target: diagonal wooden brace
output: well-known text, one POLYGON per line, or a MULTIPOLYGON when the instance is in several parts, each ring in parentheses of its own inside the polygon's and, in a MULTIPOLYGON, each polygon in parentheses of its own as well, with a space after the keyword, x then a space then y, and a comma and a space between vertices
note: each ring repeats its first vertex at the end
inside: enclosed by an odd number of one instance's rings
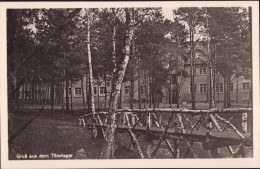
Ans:
POLYGON ((172 155, 172 157, 174 157, 174 153, 175 155, 174 150, 171 145, 169 141, 165 139, 164 138, 165 144, 166 142, 167 147, 171 153, 172 155))
POLYGON ((141 158, 144 159, 145 158, 142 152, 142 150, 139 143, 132 130, 129 128, 128 130, 133 139, 133 140, 135 143, 137 147, 137 149, 141 158))
POLYGON ((160 137, 159 142, 156 147, 153 153, 152 152, 152 156, 153 158, 156 154, 156 153, 160 147, 162 141, 165 140, 165 136, 167 133, 167 129, 168 131, 169 126, 165 125, 165 127, 164 127, 162 135, 160 137))

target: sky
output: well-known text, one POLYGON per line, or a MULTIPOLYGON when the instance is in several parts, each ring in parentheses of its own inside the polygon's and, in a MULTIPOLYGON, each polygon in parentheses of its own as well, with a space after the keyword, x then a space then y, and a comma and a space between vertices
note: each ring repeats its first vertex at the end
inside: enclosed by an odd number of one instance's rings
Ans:
POLYGON ((173 8, 162 8, 162 13, 165 18, 171 20, 173 20, 173 11, 172 13, 173 8))
MULTIPOLYGON (((162 8, 162 13, 165 18, 166 19, 173 20, 173 14, 172 10, 174 10, 174 8, 162 8)), ((35 25, 32 24, 27 27, 33 31, 33 32, 37 32, 36 31, 35 25)))
MULTIPOLYGON (((178 8, 162 8, 162 15, 166 18, 164 19, 168 19, 172 21, 173 21, 174 17, 173 18, 173 13, 172 11, 178 8)), ((201 34, 197 34, 195 33, 194 37, 195 41, 197 39, 203 39, 205 36, 201 34)), ((183 24, 184 24, 187 30, 189 29, 187 23, 185 22, 179 21, 183 24)), ((166 34, 168 35, 165 35, 166 38, 170 38, 170 33, 166 34)), ((187 36, 187 41, 189 41, 189 39, 187 36)), ((198 30, 198 27, 197 28, 198 30)))

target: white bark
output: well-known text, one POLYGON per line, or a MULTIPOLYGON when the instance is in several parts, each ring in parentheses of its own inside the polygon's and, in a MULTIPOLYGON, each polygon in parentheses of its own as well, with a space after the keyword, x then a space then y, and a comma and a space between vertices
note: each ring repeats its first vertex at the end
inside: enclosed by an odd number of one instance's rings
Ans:
POLYGON ((101 154, 101 158, 106 158, 104 159, 112 158, 114 153, 115 144, 115 140, 116 120, 116 114, 118 103, 118 98, 120 93, 121 87, 122 82, 124 77, 130 54, 130 47, 133 36, 133 32, 131 26, 130 28, 131 18, 131 14, 128 8, 125 8, 126 18, 125 42, 124 51, 124 56, 122 59, 121 63, 118 68, 119 69, 115 72, 115 76, 113 76, 112 83, 112 90, 111 90, 109 107, 108 122, 107 129, 106 133, 107 141, 104 146, 101 154))

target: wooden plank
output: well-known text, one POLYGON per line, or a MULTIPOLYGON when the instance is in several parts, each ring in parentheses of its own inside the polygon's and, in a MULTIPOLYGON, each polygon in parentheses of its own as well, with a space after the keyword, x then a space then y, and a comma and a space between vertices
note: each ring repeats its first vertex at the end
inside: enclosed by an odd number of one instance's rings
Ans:
POLYGON ((177 113, 185 113, 197 115, 197 114, 210 113, 226 113, 239 113, 252 112, 252 108, 233 108, 223 109, 219 109, 213 108, 215 109, 201 110, 193 110, 182 108, 177 109, 177 108, 151 108, 147 109, 121 109, 117 111, 124 112, 132 112, 136 113, 143 112, 143 113, 148 112, 154 113, 154 112, 177 113))
MULTIPOLYGON (((193 116, 198 115, 200 115, 206 113, 218 114, 237 113, 241 114, 244 113, 252 113, 252 108, 235 108, 219 109, 213 108, 215 109, 201 110, 194 110, 182 108, 176 109, 178 108, 158 108, 152 109, 154 108, 150 108, 148 109, 117 109, 117 113, 119 113, 119 114, 123 112, 130 113, 148 113, 146 112, 153 113, 162 113, 160 112, 169 113, 183 113, 192 114, 193 116)), ((96 114, 101 115, 106 115, 109 113, 107 112, 96 112, 96 114)), ((78 117, 81 117, 79 118, 91 116, 93 114, 89 113, 91 114, 86 114, 78 117)))
MULTIPOLYGON (((201 136, 205 137, 206 135, 206 131, 202 129, 198 130, 194 130, 191 135, 189 133, 190 129, 189 131, 187 128, 186 133, 182 133, 178 132, 173 128, 169 128, 167 131, 167 134, 172 135, 177 135, 181 136, 182 135, 186 135, 187 137, 192 136, 201 136)), ((212 131, 211 136, 213 138, 225 138, 230 139, 241 140, 241 138, 233 131, 228 131, 222 132, 212 131)), ((146 126, 137 126, 133 129, 132 129, 133 131, 138 132, 143 132, 143 134, 146 134, 146 126)), ((156 134, 162 134, 162 129, 157 127, 150 127, 150 129, 151 133, 156 134)), ((127 130, 129 127, 125 125, 120 125, 119 123, 118 128, 118 130, 127 130)), ((248 137, 252 134, 250 133, 243 133, 244 135, 244 137, 248 137)), ((106 128, 106 126, 105 124, 102 126, 98 124, 95 126, 99 127, 106 128)), ((86 126, 93 126, 93 124, 89 124, 86 126)))
MULTIPOLYGON (((165 136, 165 139, 181 139, 181 140, 185 139, 197 142, 203 142, 203 147, 204 149, 208 149, 224 147, 240 144, 243 140, 233 132, 232 131, 220 132, 213 131, 210 136, 209 138, 209 142, 205 142, 207 137, 205 131, 203 130, 197 130, 192 132, 194 133, 190 134, 188 130, 187 133, 176 132, 174 128, 169 128, 165 136)), ((161 128, 155 127, 151 127, 149 131, 150 131, 151 139, 155 140, 160 138, 163 132, 161 128)), ((142 135, 146 135, 146 126, 136 126, 133 130, 132 128, 133 133, 142 135)), ((117 132, 122 133, 127 133, 129 128, 128 126, 124 125, 118 125, 117 132)), ((245 137, 249 137, 251 133, 245 133, 245 137)), ((97 127, 106 128, 105 124, 104 126, 97 125, 97 127)), ((87 126, 91 128, 90 124, 87 126)))

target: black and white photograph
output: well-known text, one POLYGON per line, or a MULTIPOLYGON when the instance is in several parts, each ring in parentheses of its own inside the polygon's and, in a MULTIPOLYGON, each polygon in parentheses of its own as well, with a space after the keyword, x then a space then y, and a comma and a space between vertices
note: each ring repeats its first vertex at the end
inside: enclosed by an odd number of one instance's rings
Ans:
POLYGON ((58 2, 53 6, 47 2, 33 3, 5 3, 1 9, 1 22, 5 23, 1 28, 1 66, 2 92, 7 94, 1 98, 1 120, 1 161, 7 161, 8 165, 1 162, 7 168, 11 166, 18 168, 24 162, 35 166, 55 162, 56 166, 83 163, 80 167, 101 166, 101 162, 110 163, 113 158, 113 166, 124 166, 137 160, 142 166, 159 167, 158 159, 167 161, 160 161, 161 166, 177 167, 173 164, 182 160, 181 166, 189 165, 190 161, 197 162, 206 167, 207 160, 211 160, 215 167, 239 166, 260 166, 260 161, 255 161, 259 156, 259 12, 257 1, 211 2, 150 2, 138 3, 139 2, 86 2, 74 3, 58 2))

